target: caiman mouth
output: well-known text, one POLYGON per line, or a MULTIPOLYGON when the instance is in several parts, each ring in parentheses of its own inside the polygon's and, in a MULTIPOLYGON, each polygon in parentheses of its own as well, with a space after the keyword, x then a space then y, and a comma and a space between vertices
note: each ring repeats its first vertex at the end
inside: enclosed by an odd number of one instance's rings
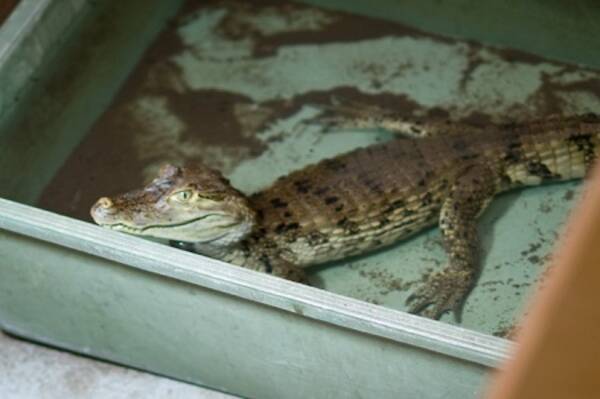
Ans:
POLYGON ((196 222, 202 220, 206 219, 210 217, 218 216, 221 214, 210 214, 202 216, 182 222, 178 223, 158 225, 149 225, 141 227, 134 227, 124 223, 101 224, 99 225, 103 227, 108 228, 115 230, 122 231, 129 233, 135 233, 140 234, 150 229, 163 229, 174 228, 188 225, 196 222))

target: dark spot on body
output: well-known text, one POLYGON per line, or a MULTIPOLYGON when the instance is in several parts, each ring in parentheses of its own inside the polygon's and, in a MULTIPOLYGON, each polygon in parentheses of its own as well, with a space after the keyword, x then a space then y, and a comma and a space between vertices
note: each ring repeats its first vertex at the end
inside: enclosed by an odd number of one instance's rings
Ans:
POLYGON ((379 221, 379 226, 382 227, 390 223, 390 220, 388 218, 384 217, 382 217, 379 221))
POLYGON ((346 168, 346 164, 341 161, 337 159, 329 159, 324 161, 323 160, 323 165, 328 169, 332 171, 337 172, 345 169, 346 168))
POLYGON ((351 235, 358 234, 360 231, 359 225, 355 222, 351 222, 351 221, 347 223, 346 224, 344 227, 347 233, 351 235))
POLYGON ((514 141, 516 142, 512 142, 507 145, 507 148, 511 150, 516 150, 520 149, 521 145, 521 143, 514 141))
POLYGON ((467 143, 462 139, 455 139, 452 144, 452 148, 456 150, 457 151, 461 152, 465 151, 466 148, 468 148, 467 143))
POLYGON ((295 222, 293 223, 291 223, 287 225, 286 230, 294 230, 299 228, 299 223, 295 222))
POLYGON ((328 191, 329 191, 329 187, 323 187, 318 189, 313 192, 315 195, 320 196, 324 194, 328 191))
POLYGON ((502 173, 499 177, 500 179, 500 183, 501 187, 510 187, 512 183, 513 183, 511 179, 506 173, 502 173))
POLYGON ((337 212, 339 212, 343 210, 344 206, 344 204, 341 204, 339 205, 335 208, 336 213, 337 212))
POLYGON ((287 218, 292 217, 292 213, 288 211, 287 210, 284 214, 284 218, 285 217, 287 218))
POLYGON ((278 234, 282 234, 290 231, 298 229, 300 227, 299 223, 295 222, 287 224, 283 223, 278 224, 275 228, 275 232, 278 234))
POLYGON ((370 190, 377 194, 383 194, 384 191, 383 190, 380 182, 371 182, 373 183, 368 186, 370 190))
POLYGON ((422 198, 421 200, 423 205, 426 206, 431 205, 432 201, 432 194, 431 192, 427 192, 422 198))
POLYGON ((505 161, 512 162, 518 162, 521 158, 522 155, 521 150, 521 144, 516 142, 512 142, 507 146, 507 150, 503 158, 505 161))
POLYGON ((288 204, 280 199, 279 198, 275 198, 270 201, 271 205, 275 208, 282 208, 287 206, 288 204))
POLYGON ((469 154, 465 154, 461 156, 460 155, 460 159, 466 161, 475 159, 479 156, 477 154, 471 153, 467 153, 469 154))
POLYGON ((529 174, 539 177, 543 179, 550 179, 555 178, 559 176, 552 173, 546 165, 541 162, 533 161, 527 163, 527 170, 529 174))
POLYGON ((399 199, 394 201, 382 212, 386 213, 390 213, 397 209, 404 207, 405 205, 406 204, 404 199, 399 199))
POLYGON ((263 264, 265 267, 265 272, 271 274, 273 270, 272 265, 270 261, 269 256, 265 254, 262 254, 259 259, 263 264))
POLYGON ((580 116, 580 120, 583 122, 590 123, 596 123, 600 122, 600 115, 593 113, 587 113, 580 116))
POLYGON ((402 215, 403 217, 407 217, 411 216, 416 212, 408 208, 403 210, 402 215))
POLYGON ((339 198, 335 196, 332 196, 325 198, 325 204, 329 205, 335 203, 339 200, 339 198))
POLYGON ((311 187, 310 182, 308 179, 301 179, 303 180, 298 180, 293 183, 296 189, 299 193, 308 193, 311 187))
POLYGON ((309 245, 314 246, 321 244, 326 243, 329 241, 328 237, 320 232, 316 231, 312 231, 306 235, 306 238, 309 245))
POLYGON ((346 218, 344 218, 337 222, 337 226, 342 227, 345 231, 347 234, 351 235, 359 233, 360 229, 359 230, 359 225, 355 222, 351 221, 346 218))
POLYGON ((377 231, 374 234, 375 237, 378 237, 386 235, 389 231, 381 229, 377 231))
POLYGON ((592 164, 595 159, 594 144, 592 140, 592 136, 589 134, 574 134, 567 139, 567 141, 576 145, 578 150, 584 154, 584 160, 587 167, 592 164))

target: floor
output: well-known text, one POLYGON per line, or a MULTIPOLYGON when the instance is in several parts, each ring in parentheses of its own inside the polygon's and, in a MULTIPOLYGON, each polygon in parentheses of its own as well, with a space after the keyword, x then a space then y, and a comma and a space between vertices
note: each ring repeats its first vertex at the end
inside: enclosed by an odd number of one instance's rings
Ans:
POLYGON ((84 398, 88 399, 143 398, 156 398, 173 399, 177 398, 196 399, 219 399, 234 398, 232 396, 150 374, 48 348, 8 336, 0 332, 0 398, 25 399, 84 398))

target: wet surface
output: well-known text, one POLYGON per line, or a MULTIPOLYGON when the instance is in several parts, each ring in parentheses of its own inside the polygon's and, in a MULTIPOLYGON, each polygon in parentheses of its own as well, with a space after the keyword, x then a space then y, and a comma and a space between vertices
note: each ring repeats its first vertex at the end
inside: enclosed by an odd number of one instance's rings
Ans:
MULTIPOLYGON (((513 50, 492 48, 428 34, 399 24, 287 2, 218 0, 214 1, 188 1, 148 49, 115 98, 43 192, 38 205, 55 212, 89 221, 89 207, 99 197, 131 190, 149 179, 163 161, 184 164, 200 160, 223 171, 243 192, 256 192, 279 176, 322 158, 392 137, 386 132, 328 132, 318 126, 304 124, 325 108, 344 103, 373 105, 416 119, 453 119, 478 124, 526 119, 558 113, 588 112, 600 109, 600 72, 554 62, 513 50)), ((509 330, 519 299, 538 278, 559 226, 575 196, 576 187, 566 184, 540 194, 510 194, 482 220, 487 265, 476 292, 465 308, 466 324, 488 332, 509 330), (503 216, 522 219, 530 231, 527 241, 498 250, 497 241, 508 240, 515 227, 508 222, 501 228, 503 216), (503 309, 499 321, 485 321, 484 302, 503 309), (510 273, 517 263, 521 268, 515 277, 510 273), (510 205, 518 199, 520 209, 513 210, 510 205), (502 256, 501 251, 510 251, 512 257, 502 256), (534 210, 539 217, 527 219, 534 210)), ((436 234, 429 233, 392 249, 363 258, 340 263, 347 267, 329 267, 316 270, 329 290, 400 309, 405 298, 429 272, 443 266, 444 256, 436 234), (400 247, 421 249, 408 255, 400 247), (407 267, 395 267, 399 257, 407 267)))

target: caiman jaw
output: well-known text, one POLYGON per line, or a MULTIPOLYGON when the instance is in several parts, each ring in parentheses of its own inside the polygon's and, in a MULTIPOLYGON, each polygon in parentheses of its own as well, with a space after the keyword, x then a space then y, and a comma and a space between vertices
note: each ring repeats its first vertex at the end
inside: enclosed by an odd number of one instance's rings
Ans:
POLYGON ((152 229, 164 229, 175 228, 184 226, 203 220, 212 216, 217 216, 221 214, 208 214, 203 216, 195 218, 190 220, 177 223, 160 225, 160 224, 141 226, 140 227, 129 225, 125 223, 112 223, 114 224, 106 223, 98 223, 100 226, 114 230, 126 232, 132 234, 144 235, 144 231, 145 232, 152 229))
MULTIPOLYGON (((183 227, 200 221, 211 217, 222 216, 227 216, 219 213, 212 213, 192 219, 184 221, 179 223, 167 224, 156 224, 144 226, 134 226, 124 223, 102 223, 96 222, 101 226, 113 230, 122 231, 126 233, 132 234, 143 235, 150 230, 171 229, 175 229, 179 227, 183 227)), ((236 225, 233 223, 229 225, 231 226, 236 225)))

